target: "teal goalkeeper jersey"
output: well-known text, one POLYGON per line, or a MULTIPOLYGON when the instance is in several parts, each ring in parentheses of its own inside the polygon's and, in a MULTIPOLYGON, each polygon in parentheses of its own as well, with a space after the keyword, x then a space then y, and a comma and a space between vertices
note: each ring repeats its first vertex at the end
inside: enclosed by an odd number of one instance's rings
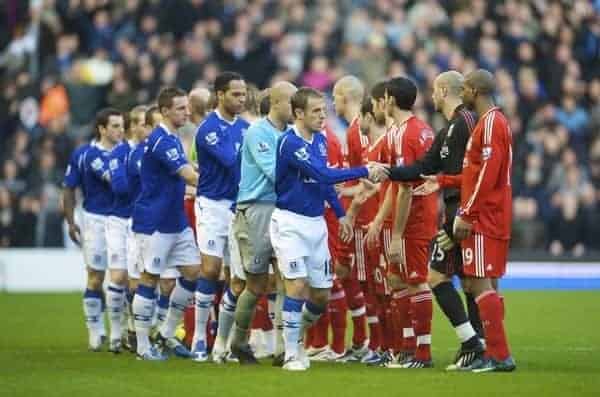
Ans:
POLYGON ((254 122, 248 129, 244 137, 241 152, 241 177, 237 201, 239 204, 255 202, 257 201, 275 203, 276 199, 275 188, 275 172, 277 139, 283 131, 278 130, 266 117, 254 122))

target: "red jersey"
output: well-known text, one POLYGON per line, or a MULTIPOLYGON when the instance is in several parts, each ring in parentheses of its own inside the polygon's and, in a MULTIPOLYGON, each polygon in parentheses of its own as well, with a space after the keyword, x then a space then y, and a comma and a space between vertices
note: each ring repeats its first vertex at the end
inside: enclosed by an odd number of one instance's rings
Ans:
MULTIPOLYGON (((383 163, 393 166, 392 151, 393 143, 399 130, 394 122, 388 129, 385 135, 384 143, 381 149, 380 157, 381 157, 383 163)), ((386 180, 381 186, 379 196, 380 203, 383 204, 388 189, 392 189, 392 208, 384 220, 384 228, 391 228, 393 224, 394 214, 394 209, 398 190, 398 186, 396 183, 392 183, 390 180, 386 180)))
POLYGON ((344 158, 341 144, 335 133, 328 127, 326 125, 325 129, 325 133, 327 141, 327 148, 328 166, 332 168, 343 168, 344 164, 344 158))
MULTIPOLYGON (((365 226, 372 222, 378 212, 380 204, 380 193, 377 192, 361 205, 359 213, 356 220, 356 223, 361 226, 365 226)), ((368 146, 363 159, 363 165, 373 162, 386 163, 387 160, 385 148, 386 144, 386 134, 384 134, 368 146)))
MULTIPOLYGON (((398 132, 391 137, 391 164, 395 166, 408 166, 424 156, 432 144, 435 136, 433 130, 428 124, 413 115, 398 128, 398 132)), ((409 214, 403 237, 410 239, 431 239, 437 233, 438 205, 438 194, 434 193, 426 196, 413 196, 409 214)))
MULTIPOLYGON (((363 158, 369 145, 368 138, 360 133, 360 124, 357 116, 355 117, 350 124, 346 133, 346 141, 342 149, 344 157, 344 168, 355 167, 363 166, 363 158)), ((341 200, 343 207, 347 210, 349 207, 353 197, 342 197, 341 200)), ((355 186, 359 182, 355 180, 345 182, 345 186, 355 186)), ((359 221, 360 213, 357 216, 357 222, 359 221)))
POLYGON ((474 232, 497 239, 509 240, 511 232, 512 204, 511 170, 512 166, 512 135, 508 121, 498 107, 493 107, 480 118, 475 127, 467 144, 463 165, 461 191, 461 205, 458 212, 461 217, 473 224, 474 232))

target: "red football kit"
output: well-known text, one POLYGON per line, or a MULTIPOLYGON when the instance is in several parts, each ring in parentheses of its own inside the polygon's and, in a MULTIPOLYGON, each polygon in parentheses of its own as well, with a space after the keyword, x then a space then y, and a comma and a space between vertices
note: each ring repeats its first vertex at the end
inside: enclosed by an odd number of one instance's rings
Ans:
POLYGON ((511 171, 512 165, 512 136, 508 121, 499 108, 493 107, 484 114, 477 123, 467 144, 461 176, 438 176, 441 187, 461 187, 461 204, 457 214, 474 226, 470 237, 461 242, 465 275, 483 278, 498 278, 503 276, 506 270, 509 242, 511 233, 512 203, 511 171))

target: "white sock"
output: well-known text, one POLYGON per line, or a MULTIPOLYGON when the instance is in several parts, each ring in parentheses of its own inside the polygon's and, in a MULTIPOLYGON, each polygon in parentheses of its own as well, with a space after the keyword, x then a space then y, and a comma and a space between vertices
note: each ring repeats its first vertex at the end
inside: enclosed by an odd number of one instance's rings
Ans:
POLYGON ((219 342, 219 348, 225 349, 234 321, 234 317, 237 301, 237 297, 234 296, 231 290, 228 287, 221 300, 219 313, 217 335, 216 342, 219 342))
POLYGON ((476 333, 471 324, 468 320, 467 322, 461 324, 456 327, 455 328, 456 333, 461 343, 463 343, 469 340, 476 335, 476 333))
POLYGON ((170 302, 164 323, 160 329, 161 335, 166 338, 171 338, 175 336, 176 329, 183 317, 184 311, 189 304, 193 296, 196 282, 187 280, 179 277, 170 297, 170 302))
POLYGON ((137 340, 137 352, 141 355, 150 349, 151 346, 149 336, 152 323, 152 318, 155 310, 156 300, 155 292, 154 288, 148 287, 143 285, 139 285, 132 304, 137 340))
POLYGON ((285 359, 287 360, 292 357, 298 358, 298 350, 302 320, 302 314, 303 300, 293 298, 286 296, 284 300, 282 315, 284 330, 283 328, 285 351, 285 359))
POLYGON ((122 321, 124 308, 125 294, 124 287, 112 282, 110 282, 107 288, 106 294, 107 306, 110 322, 110 340, 120 339, 122 335, 122 321))
POLYGON ((195 295, 195 331, 193 339, 193 348, 197 341, 203 341, 206 347, 206 331, 208 320, 214 300, 216 287, 216 282, 212 280, 208 280, 203 278, 200 278, 197 283, 195 295))
POLYGON ((102 334, 102 329, 103 325, 102 318, 102 292, 86 289, 83 298, 83 307, 86 325, 90 333, 96 333, 100 335, 102 334))
POLYGON ((282 319, 283 311, 284 293, 278 290, 276 298, 274 312, 274 320, 273 325, 275 332, 275 355, 279 355, 285 352, 285 345, 283 337, 283 317, 282 319))

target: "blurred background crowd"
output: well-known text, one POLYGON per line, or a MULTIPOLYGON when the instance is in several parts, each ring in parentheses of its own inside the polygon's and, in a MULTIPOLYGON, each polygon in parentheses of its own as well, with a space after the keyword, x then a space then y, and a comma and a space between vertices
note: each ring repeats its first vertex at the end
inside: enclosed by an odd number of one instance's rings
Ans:
MULTIPOLYGON (((511 120, 514 137, 514 251, 574 257, 600 257, 600 35, 600 0, 458 1, 429 0, 113 0, 4 0, 0 15, 0 246, 61 246, 65 244, 60 206, 60 185, 71 150, 89 136, 91 121, 99 108, 109 105, 125 111, 138 104, 150 103, 163 85, 177 85, 187 90, 197 86, 208 86, 221 70, 237 70, 261 89, 282 78, 329 92, 336 79, 345 74, 358 75, 368 87, 389 76, 406 75, 417 81, 420 91, 416 112, 438 129, 444 124, 439 114, 435 114, 430 97, 432 81, 439 72, 451 69, 467 72, 481 66, 493 72, 498 80, 497 100, 511 120)), ((332 114, 329 121, 334 128, 343 128, 343 122, 332 114)))

